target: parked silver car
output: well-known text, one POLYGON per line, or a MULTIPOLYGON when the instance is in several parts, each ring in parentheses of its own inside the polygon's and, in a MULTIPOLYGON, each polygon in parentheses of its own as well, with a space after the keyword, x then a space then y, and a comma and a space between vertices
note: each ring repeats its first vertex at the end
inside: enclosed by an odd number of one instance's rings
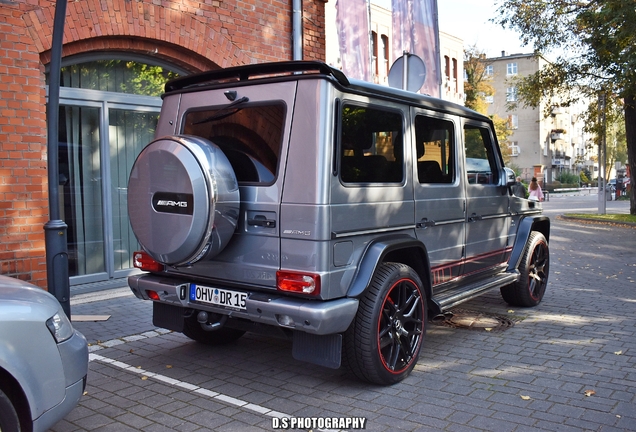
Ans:
POLYGON ((0 275, 0 428, 1 432, 28 431, 45 431, 62 419, 77 405, 85 387, 88 368, 88 349, 85 337, 74 329, 59 303, 51 294, 33 285, 20 280, 0 275))

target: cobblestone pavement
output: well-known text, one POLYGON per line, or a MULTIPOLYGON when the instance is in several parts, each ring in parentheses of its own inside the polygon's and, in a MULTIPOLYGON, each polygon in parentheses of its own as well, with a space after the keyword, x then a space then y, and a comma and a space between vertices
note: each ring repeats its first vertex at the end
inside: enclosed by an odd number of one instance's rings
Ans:
MULTIPOLYGON (((293 360, 290 342, 250 334, 224 347, 206 347, 193 342, 182 335, 153 328, 150 303, 134 299, 126 290, 109 290, 111 298, 99 301, 81 294, 73 298, 72 315, 108 314, 111 318, 102 322, 74 322, 91 344, 91 362, 86 393, 75 409, 53 431, 272 431, 275 416, 365 418, 367 431, 537 431, 615 431, 636 430, 636 228, 564 221, 553 218, 550 241, 551 257, 550 283, 543 301, 536 309, 514 309, 505 304, 496 291, 461 305, 460 309, 493 313, 515 323, 505 330, 477 331, 430 324, 421 357, 413 373, 404 382, 385 388, 358 382, 340 370, 331 370, 293 360)), ((549 216, 590 204, 593 212, 596 202, 582 197, 559 197, 543 204, 549 216)))

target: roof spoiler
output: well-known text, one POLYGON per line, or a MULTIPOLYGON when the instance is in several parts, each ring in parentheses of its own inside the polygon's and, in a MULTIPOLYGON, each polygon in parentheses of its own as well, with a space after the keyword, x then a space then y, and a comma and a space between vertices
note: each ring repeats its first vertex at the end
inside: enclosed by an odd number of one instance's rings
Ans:
POLYGON ((262 78, 268 78, 277 76, 297 74, 320 74, 330 76, 337 80, 342 86, 349 86, 349 81, 343 72, 330 66, 323 62, 317 61, 285 61, 281 62, 254 64, 239 66, 203 72, 174 79, 166 83, 165 88, 165 92, 177 91, 188 88, 220 83, 237 81, 237 82, 262 78))

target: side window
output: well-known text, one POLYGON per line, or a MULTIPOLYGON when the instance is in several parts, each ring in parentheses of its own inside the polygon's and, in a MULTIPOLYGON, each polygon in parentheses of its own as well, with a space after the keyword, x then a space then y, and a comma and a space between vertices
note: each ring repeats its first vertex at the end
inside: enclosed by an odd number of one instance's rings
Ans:
POLYGON ((466 159, 466 169, 469 184, 476 185, 491 185, 498 184, 498 176, 496 158, 494 153, 490 130, 485 127, 481 127, 467 124, 464 128, 464 136, 466 159))
POLYGON ((417 116, 415 120, 415 132, 417 163, 417 174, 420 183, 453 183, 455 175, 455 144, 453 123, 449 121, 422 116, 417 116))
POLYGON ((403 142, 402 127, 403 123, 401 113, 382 109, 345 104, 342 110, 342 125, 340 141, 340 170, 341 180, 346 183, 399 183, 403 181, 404 173, 403 142))

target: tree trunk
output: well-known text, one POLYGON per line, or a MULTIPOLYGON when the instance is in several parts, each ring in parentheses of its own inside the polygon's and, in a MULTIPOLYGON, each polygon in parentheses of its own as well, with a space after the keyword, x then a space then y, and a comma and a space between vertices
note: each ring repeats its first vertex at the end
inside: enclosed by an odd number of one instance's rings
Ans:
POLYGON ((627 146, 628 158, 628 163, 630 167, 630 185, 631 189, 630 208, 630 215, 636 215, 636 95, 632 94, 625 97, 625 125, 627 146))

